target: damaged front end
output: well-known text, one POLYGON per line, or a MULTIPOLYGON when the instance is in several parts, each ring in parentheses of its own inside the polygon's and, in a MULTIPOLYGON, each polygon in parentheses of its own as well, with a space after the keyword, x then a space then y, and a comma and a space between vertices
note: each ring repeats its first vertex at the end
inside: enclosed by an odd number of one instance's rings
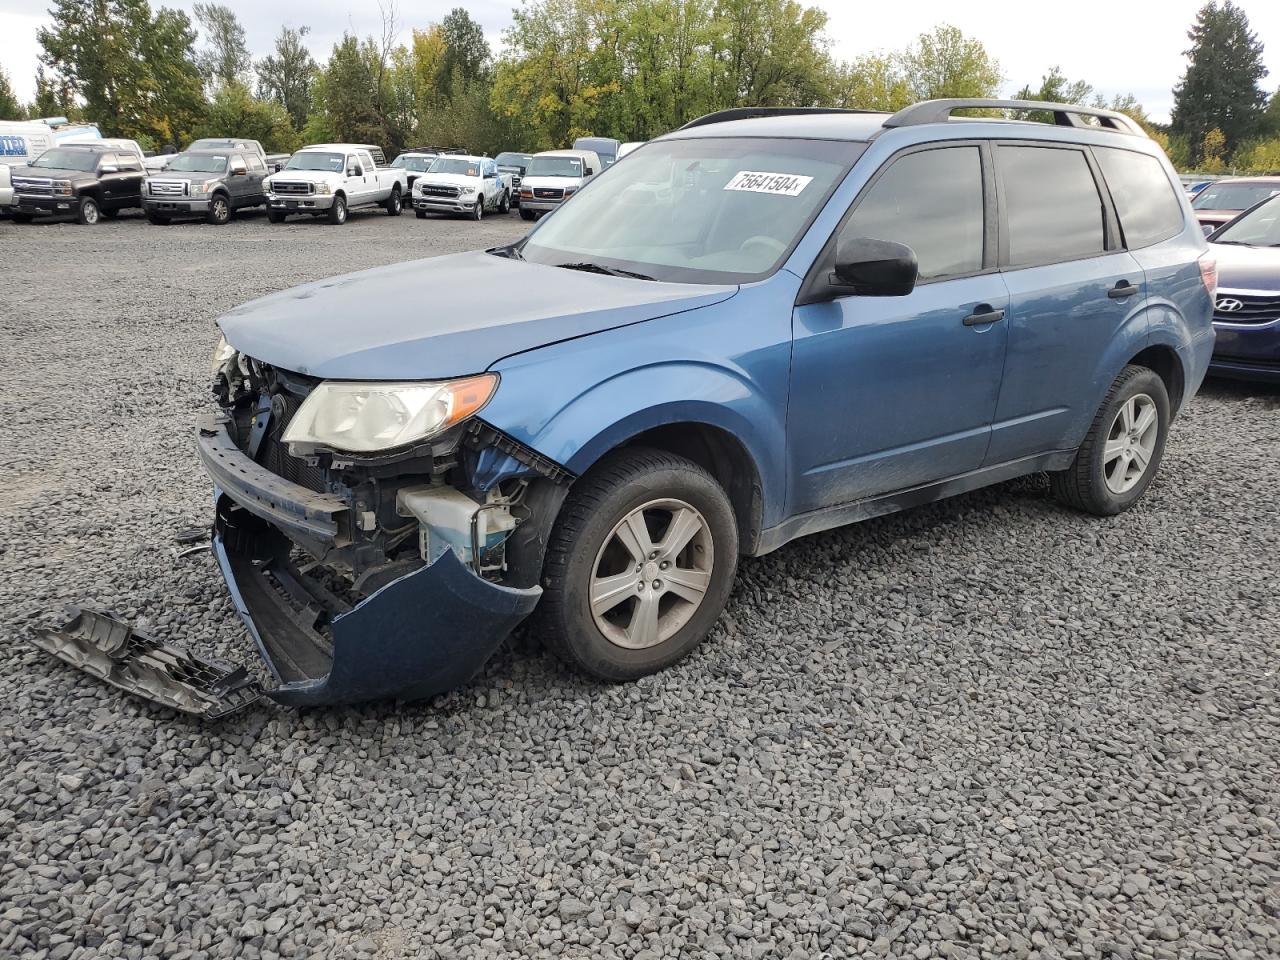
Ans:
MULTIPOLYGON (((320 382, 231 352, 219 358, 215 389, 221 410, 200 426, 197 451, 216 488, 213 549, 238 611, 277 682, 264 695, 287 705, 346 704, 384 698, 421 699, 462 685, 480 669, 516 625, 532 611, 542 593, 537 581, 551 524, 573 478, 567 471, 473 416, 426 439, 391 450, 357 455, 315 445, 292 445, 284 439, 291 420, 320 382)), ((184 690, 184 679, 149 661, 145 666, 150 682, 116 685, 178 709, 186 696, 194 713, 214 715, 228 711, 204 702, 226 691, 216 678, 205 693, 184 690)), ((109 681, 108 652, 92 653, 95 631, 69 627, 43 633, 41 646, 109 681)))

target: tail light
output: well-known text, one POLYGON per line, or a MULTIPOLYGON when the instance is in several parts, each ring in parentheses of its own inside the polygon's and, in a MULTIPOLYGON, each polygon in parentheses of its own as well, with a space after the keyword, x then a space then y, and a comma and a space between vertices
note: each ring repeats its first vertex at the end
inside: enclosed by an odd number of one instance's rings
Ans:
POLYGON ((1207 253, 1201 256, 1198 261, 1202 281, 1212 301, 1215 297, 1218 284, 1218 272, 1216 259, 1211 255, 1207 253))

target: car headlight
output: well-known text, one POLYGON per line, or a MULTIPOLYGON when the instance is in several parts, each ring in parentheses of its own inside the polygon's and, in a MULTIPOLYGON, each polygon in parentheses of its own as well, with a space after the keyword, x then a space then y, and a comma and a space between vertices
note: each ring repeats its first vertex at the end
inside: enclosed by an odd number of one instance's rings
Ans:
POLYGON ((328 195, 332 194, 332 188, 330 184, 326 183, 321 183, 317 189, 317 193, 323 195, 328 195))
POLYGON ((264 191, 269 192, 272 190, 272 183, 270 179, 264 179, 263 183, 263 187, 264 191))
POLYGON ((477 188, 473 187, 464 187, 461 191, 461 196, 474 196, 477 192, 477 188))
POLYGON ((210 370, 212 374, 217 375, 227 363, 236 356, 237 351, 229 343, 224 336, 220 336, 219 340, 213 352, 210 362, 210 370))
POLYGON ((320 384, 309 394, 289 423, 283 438, 293 456, 307 456, 320 446, 355 453, 389 450, 427 439, 479 412, 491 398, 498 384, 497 374, 483 374, 452 381, 384 383, 327 381, 320 384))
POLYGON ((61 180, 52 182, 52 190, 55 195, 64 196, 72 196, 72 183, 68 180, 61 180))

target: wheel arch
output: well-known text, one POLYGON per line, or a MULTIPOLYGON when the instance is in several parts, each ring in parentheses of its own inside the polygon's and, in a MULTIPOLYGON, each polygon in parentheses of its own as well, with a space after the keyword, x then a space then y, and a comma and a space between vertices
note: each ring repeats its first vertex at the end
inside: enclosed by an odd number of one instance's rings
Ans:
POLYGON ((1166 344, 1157 343, 1148 346, 1131 357, 1126 365, 1142 366, 1154 371, 1163 381, 1169 397, 1171 410, 1175 415, 1180 408, 1185 397, 1186 383, 1186 375, 1181 358, 1173 347, 1166 344))

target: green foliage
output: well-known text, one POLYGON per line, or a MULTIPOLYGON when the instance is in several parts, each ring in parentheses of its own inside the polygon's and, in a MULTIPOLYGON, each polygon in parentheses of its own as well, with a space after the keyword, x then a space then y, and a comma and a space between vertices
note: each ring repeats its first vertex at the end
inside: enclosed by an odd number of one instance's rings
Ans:
POLYGON ((944 98, 991 98, 998 94, 1002 76, 998 62, 988 54, 980 41, 967 36, 956 27, 942 24, 929 33, 920 35, 916 43, 900 56, 900 66, 908 90, 913 101, 944 98))
POLYGON ((292 152, 301 145, 301 138, 295 130, 289 114, 280 103, 252 98, 248 88, 243 83, 233 82, 220 88, 211 102, 203 125, 197 135, 208 137, 237 137, 259 140, 268 152, 292 152))
POLYGON ((442 21, 439 26, 440 37, 443 44, 443 55, 439 62, 435 79, 437 88, 448 89, 457 75, 465 85, 483 79, 489 68, 491 52, 480 25, 471 18, 465 8, 456 7, 442 21))
POLYGON ((38 30, 42 64, 49 72, 50 89, 61 91, 67 102, 82 101, 84 116, 99 124, 105 135, 132 137, 149 147, 178 141, 198 124, 204 107, 202 84, 194 59, 195 33, 185 13, 162 8, 154 17, 146 0, 55 0, 51 26, 38 30))
POLYGON ((1028 84, 1015 94, 1014 99, 1074 104, 1085 104, 1093 94, 1093 87, 1083 80, 1068 81, 1057 65, 1042 77, 1040 87, 1034 91, 1028 84))
POLYGON ((388 70, 377 45, 371 37, 361 41, 351 34, 345 34, 342 40, 335 45, 330 59, 323 72, 324 82, 323 103, 328 127, 337 141, 377 144, 393 148, 403 145, 392 140, 400 140, 382 109, 387 91, 382 87, 388 70))
POLYGON ((258 61, 256 68, 259 98, 279 103, 288 113, 295 128, 300 130, 305 126, 312 107, 312 85, 318 70, 315 61, 304 43, 310 27, 304 26, 296 29, 283 27, 275 42, 274 52, 258 61))
POLYGON ((1242 145, 1233 156, 1232 165, 1237 173, 1266 174, 1280 173, 1280 137, 1254 141, 1242 145))
POLYGON ((1221 6, 1211 0, 1200 9, 1188 35, 1193 45, 1186 53, 1190 62, 1179 85, 1175 89, 1171 128, 1173 133, 1185 137, 1193 147, 1193 162, 1202 159, 1206 136, 1215 129, 1222 134, 1227 152, 1260 132, 1266 96, 1259 84, 1267 72, 1262 59, 1263 47, 1251 30, 1246 14, 1230 0, 1224 0, 1221 6))
POLYGON ((214 90, 237 83, 244 83, 250 72, 252 63, 247 46, 245 32, 233 11, 227 6, 209 2, 196 2, 192 8, 204 34, 207 46, 198 54, 197 63, 201 73, 210 89, 214 90))
POLYGON ((912 96, 895 54, 873 53, 835 67, 832 76, 832 104, 843 108, 864 109, 892 112, 911 104, 912 96))
POLYGON ((25 111, 13 90, 7 72, 0 66, 0 120, 24 119, 25 111))

